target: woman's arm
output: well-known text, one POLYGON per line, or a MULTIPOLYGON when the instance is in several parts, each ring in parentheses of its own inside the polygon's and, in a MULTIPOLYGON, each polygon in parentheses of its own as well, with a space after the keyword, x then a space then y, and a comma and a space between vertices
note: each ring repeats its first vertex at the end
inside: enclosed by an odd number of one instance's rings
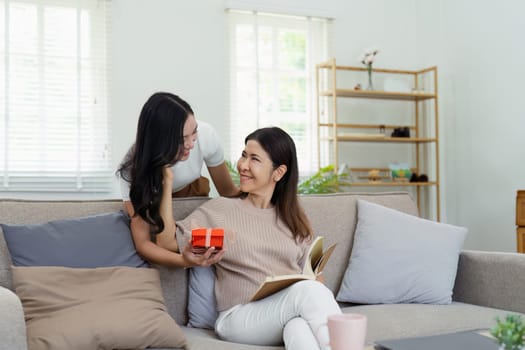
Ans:
POLYGON ((213 248, 208 249, 204 254, 194 254, 191 250, 191 245, 187 244, 184 248, 182 254, 171 251, 160 246, 151 241, 150 236, 150 225, 139 216, 133 216, 134 211, 131 202, 125 201, 125 207, 131 218, 131 231, 133 240, 137 251, 143 258, 152 263, 168 266, 188 267, 197 266, 209 266, 219 261, 225 253, 224 249, 217 253, 213 248))
POLYGON ((221 196, 230 197, 234 197, 240 195, 240 189, 233 182, 227 166, 225 162, 217 166, 213 167, 207 167, 213 182, 218 192, 221 196))
POLYGON ((204 254, 194 254, 192 253, 190 244, 186 244, 181 255, 175 236, 175 221, 173 217, 171 192, 172 186, 173 173, 171 168, 165 168, 164 172, 163 191, 161 201, 160 214, 164 222, 164 230, 156 236, 157 245, 150 240, 150 225, 143 218, 138 215, 134 216, 134 211, 131 201, 124 201, 127 212, 131 218, 131 231, 137 252, 145 259, 152 263, 170 266, 188 267, 195 266, 208 266, 215 263, 221 259, 224 253, 223 251, 216 253, 213 248, 208 249, 204 254))
POLYGON ((124 204, 127 211, 131 218, 131 222, 130 226, 133 240, 137 251, 142 257, 152 263, 170 266, 177 266, 186 267, 191 266, 189 262, 185 261, 183 255, 174 252, 161 247, 150 240, 150 224, 146 222, 143 218, 138 215, 135 216, 133 207, 131 201, 125 201, 124 204))
POLYGON ((159 211, 164 223, 164 229, 156 235, 156 241, 159 246, 174 252, 179 252, 179 248, 175 236, 175 231, 176 229, 173 214, 172 194, 173 184, 173 170, 170 166, 163 169, 163 189, 159 211))

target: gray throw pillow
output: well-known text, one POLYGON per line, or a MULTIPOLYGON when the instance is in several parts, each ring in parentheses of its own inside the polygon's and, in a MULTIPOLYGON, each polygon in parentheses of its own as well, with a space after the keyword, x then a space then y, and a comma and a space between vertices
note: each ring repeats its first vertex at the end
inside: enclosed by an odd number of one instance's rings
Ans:
POLYGON ((129 217, 122 211, 92 216, 72 219, 52 221, 40 224, 24 225, 1 225, 12 261, 14 266, 56 266, 80 268, 90 268, 115 266, 144 267, 149 265, 137 254, 129 228, 129 217))
POLYGON ((339 301, 366 304, 414 303, 443 304, 450 304, 459 257, 467 232, 466 228, 436 222, 420 218, 362 200, 357 200, 358 218, 353 247, 349 263, 344 275, 342 284, 336 298, 339 301))
POLYGON ((190 270, 189 280, 188 311, 188 326, 197 328, 214 329, 215 323, 218 316, 217 308, 214 289, 215 281, 215 269, 212 265, 211 267, 192 267, 190 270))

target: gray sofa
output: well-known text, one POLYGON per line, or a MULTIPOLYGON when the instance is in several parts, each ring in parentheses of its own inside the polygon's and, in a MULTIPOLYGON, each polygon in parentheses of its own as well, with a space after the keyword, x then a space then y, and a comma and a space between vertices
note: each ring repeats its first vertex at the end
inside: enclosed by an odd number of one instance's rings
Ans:
MULTIPOLYGON (((509 312, 525 313, 525 255, 510 253, 463 251, 460 258, 453 296, 453 303, 449 305, 399 304, 383 305, 341 305, 345 312, 357 312, 368 315, 368 342, 384 339, 433 334, 491 327, 496 316, 501 316, 509 312)), ((341 283, 352 250, 353 236, 356 225, 356 199, 361 198, 417 216, 415 203, 407 193, 397 193, 312 195, 301 197, 302 203, 313 224, 316 234, 325 235, 325 245, 338 242, 337 248, 326 267, 324 274, 327 286, 336 293, 341 283)), ((0 222, 14 224, 39 223, 57 219, 71 218, 114 211, 123 208, 120 200, 96 201, 28 201, 1 199, 0 204, 0 222)), ((26 349, 23 309, 19 300, 10 290, 12 286, 9 254, 0 231, 0 349, 26 349)), ((155 267, 160 270, 163 292, 170 315, 181 325, 187 324, 188 271, 180 268, 155 267)), ((219 340, 211 330, 182 327, 187 337, 187 349, 247 349, 283 349, 280 347, 264 347, 230 343, 219 340)), ((183 218, 207 199, 204 198, 174 199, 174 214, 177 219, 183 218)))

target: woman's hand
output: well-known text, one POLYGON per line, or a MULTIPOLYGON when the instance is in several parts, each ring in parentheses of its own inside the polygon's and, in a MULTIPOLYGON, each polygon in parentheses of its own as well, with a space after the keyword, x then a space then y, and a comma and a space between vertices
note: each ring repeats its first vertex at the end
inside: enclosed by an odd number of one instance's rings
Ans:
POLYGON ((182 252, 183 258, 188 264, 188 266, 202 266, 204 267, 212 265, 220 261, 225 253, 225 249, 217 250, 213 247, 208 248, 203 254, 199 253, 199 254, 194 253, 192 249, 191 243, 187 243, 182 252))

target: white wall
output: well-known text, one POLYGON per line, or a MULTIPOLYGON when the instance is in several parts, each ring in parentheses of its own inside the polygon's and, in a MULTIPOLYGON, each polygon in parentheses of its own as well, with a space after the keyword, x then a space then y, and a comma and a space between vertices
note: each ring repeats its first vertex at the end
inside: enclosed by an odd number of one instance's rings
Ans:
MULTIPOLYGON (((525 99, 521 95, 525 79, 525 46, 523 42, 525 23, 520 17, 525 11, 525 3, 519 0, 490 1, 458 0, 329 0, 325 1, 311 0, 232 0, 238 3, 261 5, 279 9, 301 9, 306 12, 334 15, 334 55, 341 64, 355 65, 364 48, 373 45, 381 49, 376 67, 414 69, 434 65, 439 67, 442 215, 446 222, 467 226, 470 231, 466 247, 477 249, 515 251, 515 190, 525 187, 525 99)), ((133 139, 140 108, 150 94, 160 89, 179 94, 190 102, 198 117, 215 125, 221 137, 226 138, 227 60, 224 6, 222 1, 113 0, 113 19, 112 102, 113 155, 115 168, 133 139)), ((110 197, 119 197, 118 188, 110 197)))
POLYGON ((457 200, 450 204, 450 210, 456 214, 455 221, 468 226, 475 237, 471 244, 482 249, 515 251, 515 205, 516 189, 525 188, 525 100, 522 95, 525 78, 525 47, 522 40, 525 27, 521 14, 525 12, 525 2, 509 0, 501 2, 463 0, 459 3, 451 1, 445 1, 445 11, 455 10, 455 15, 446 18, 445 35, 452 38, 444 49, 454 52, 451 64, 455 97, 455 109, 458 121, 455 141, 457 152, 453 152, 454 162, 450 167, 457 167, 457 181, 448 181, 455 186, 449 190, 457 192, 457 200), (471 14, 474 7, 476 15, 471 14))
MULTIPOLYGON (((124 0, 114 0, 113 5, 113 92, 113 152, 115 168, 123 155, 134 140, 137 122, 141 107, 150 95, 157 91, 168 91, 179 95, 190 103, 197 117, 213 124, 222 136, 227 134, 223 127, 225 118, 226 84, 226 55, 224 30, 225 26, 223 5, 216 1, 124 0)), ((118 190, 115 195, 119 197, 118 190)))
POLYGON ((442 139, 444 143, 443 169, 445 206, 447 221, 468 227, 470 231, 466 244, 467 248, 510 251, 516 251, 515 218, 515 204, 516 190, 525 188, 525 99, 521 96, 525 79, 525 48, 522 37, 525 27, 521 14, 525 12, 525 3, 517 0, 508 0, 501 2, 465 0, 428 0, 418 3, 419 24, 418 31, 430 35, 434 40, 425 41, 423 36, 419 38, 421 51, 428 54, 420 56, 423 62, 432 57, 437 58, 440 69, 440 88, 442 124, 442 139))
POLYGON ((377 47, 380 51, 376 59, 375 67, 406 69, 414 69, 418 64, 415 23, 416 13, 415 0, 402 0, 390 1, 386 0, 360 1, 353 0, 349 1, 339 0, 335 16, 334 29, 335 41, 334 54, 339 64, 360 66, 359 57, 367 47, 377 47))

